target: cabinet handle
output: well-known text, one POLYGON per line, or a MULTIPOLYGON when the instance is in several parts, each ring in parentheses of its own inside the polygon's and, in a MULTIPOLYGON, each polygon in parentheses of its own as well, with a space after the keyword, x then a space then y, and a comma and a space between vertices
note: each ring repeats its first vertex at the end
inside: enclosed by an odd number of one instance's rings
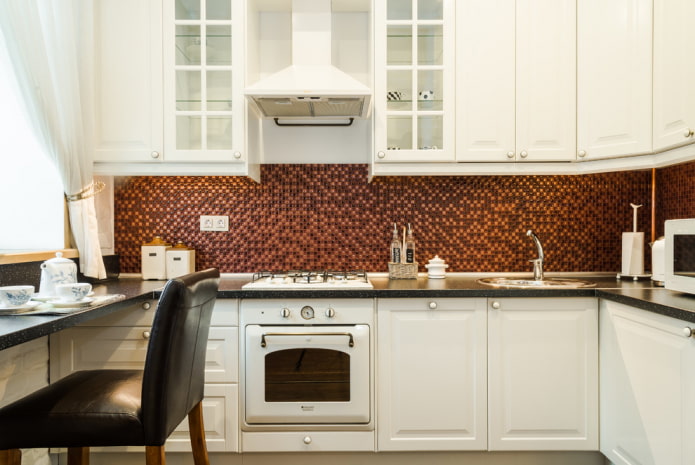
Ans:
POLYGON ((525 151, 521 151, 520 154, 521 158, 527 158, 528 154, 528 152, 524 150, 525 151))
POLYGON ((378 152, 377 153, 377 157, 381 159, 385 158, 386 155, 384 151, 380 151, 378 152))
POLYGON ((431 302, 429 302, 428 307, 433 310, 436 309, 437 309, 437 303, 433 301, 431 302))
POLYGON ((144 310, 147 310, 151 309, 152 306, 150 302, 143 302, 142 306, 140 307, 144 310))
POLYGON ((233 155, 235 159, 240 159, 242 156, 240 152, 239 151, 235 151, 233 155))
POLYGON ((515 154, 513 151, 509 151, 508 153, 507 151, 506 157, 510 159, 514 158, 515 154))
POLYGON ((143 331, 142 335, 143 339, 147 340, 150 339, 151 335, 151 332, 149 331, 143 331))
POLYGON ((152 151, 151 154, 150 154, 153 159, 156 159, 160 157, 160 153, 157 151, 152 151))
POLYGON ((495 309, 500 309, 501 307, 501 306, 500 302, 496 301, 493 301, 491 305, 492 308, 495 309))
POLYGON ((303 439, 304 444, 308 444, 307 445, 311 444, 312 440, 313 439, 309 436, 305 436, 303 439))
POLYGON ((694 333, 693 329, 692 329, 689 327, 684 327, 682 331, 682 333, 684 336, 688 338, 693 337, 694 333))
POLYGON ((585 157, 587 153, 585 152, 587 151, 581 150, 578 152, 578 156, 581 158, 585 157))
POLYGON ((684 134, 685 138, 687 138, 692 137, 695 133, 693 130, 694 129, 687 128, 684 134))

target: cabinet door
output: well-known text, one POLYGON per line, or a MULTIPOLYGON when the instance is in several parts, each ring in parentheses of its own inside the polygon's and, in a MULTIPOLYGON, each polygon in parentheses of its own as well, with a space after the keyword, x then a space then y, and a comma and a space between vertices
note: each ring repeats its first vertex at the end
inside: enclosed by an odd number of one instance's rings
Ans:
POLYGON ((375 162, 441 162, 454 160, 454 0, 409 0, 405 1, 379 0, 375 2, 375 111, 375 162))
POLYGON ((228 0, 207 1, 199 0, 164 0, 163 43, 164 63, 164 126, 166 162, 237 162, 242 163, 246 160, 245 149, 245 101, 243 96, 244 76, 244 2, 228 0))
POLYGON ((505 298, 489 300, 488 326, 489 450, 598 450, 598 322, 596 299, 590 298, 505 298))
POLYGON ((594 159, 648 153, 652 148, 652 0, 583 0, 578 2, 578 153, 579 159, 594 159))
POLYGON ((456 147, 457 161, 472 162, 495 162, 514 161, 516 154, 515 128, 516 120, 515 108, 516 82, 515 57, 515 0, 463 0, 456 4, 456 124, 457 128, 456 147))
POLYGON ((86 56, 93 56, 95 123, 95 143, 94 162, 155 162, 162 161, 163 135, 162 84, 162 18, 162 0, 94 0, 93 5, 93 40, 85 40, 83 46, 92 50, 85 50, 86 56))
POLYGON ((517 75, 516 112, 516 160, 533 162, 544 161, 567 161, 576 159, 576 0, 516 0, 516 71, 517 75))
POLYGON ((486 299, 378 299, 377 367, 378 373, 378 399, 377 445, 379 450, 486 450, 486 404, 486 299))
POLYGON ((695 50, 695 29, 692 24, 695 13, 695 3, 691 0, 654 0, 654 150, 659 151, 675 146, 695 142, 695 85, 695 62, 692 57, 695 50))
POLYGON ((692 462, 695 451, 692 435, 695 430, 695 375, 691 372, 695 362, 695 341, 682 333, 687 324, 681 321, 612 302, 601 301, 601 452, 617 465, 684 465, 692 462))

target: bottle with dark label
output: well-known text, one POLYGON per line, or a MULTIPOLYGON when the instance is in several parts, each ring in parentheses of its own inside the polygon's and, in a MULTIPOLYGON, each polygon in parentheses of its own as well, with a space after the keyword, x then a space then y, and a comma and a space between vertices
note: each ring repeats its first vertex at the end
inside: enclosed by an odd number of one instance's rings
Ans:
POLYGON ((415 243, 410 222, 408 225, 405 243, 405 263, 415 263, 415 243))
POLYGON ((394 223, 393 237, 390 248, 390 263, 401 263, 401 247, 402 247, 396 223, 394 223))

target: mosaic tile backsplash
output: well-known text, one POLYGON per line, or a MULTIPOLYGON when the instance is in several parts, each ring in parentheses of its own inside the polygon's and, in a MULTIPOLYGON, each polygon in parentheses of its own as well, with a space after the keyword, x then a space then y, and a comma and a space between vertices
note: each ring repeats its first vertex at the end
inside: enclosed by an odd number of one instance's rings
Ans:
MULTIPOLYGON (((386 272, 394 221, 401 227, 411 222, 416 240, 416 259, 424 272, 426 262, 437 254, 449 264, 449 272, 531 272, 529 260, 536 257, 536 248, 525 233, 532 228, 543 242, 546 256, 545 271, 579 272, 592 271, 616 271, 620 270, 621 233, 632 228, 632 203, 643 204, 638 228, 650 236, 651 171, 642 171, 571 176, 472 176, 382 177, 368 183, 368 165, 263 165, 260 185, 243 177, 118 177, 115 193, 115 244, 123 273, 140 273, 140 246, 158 235, 170 242, 181 241, 196 250, 196 269, 215 266, 225 273, 305 268, 362 269, 373 272, 386 272), (227 215, 230 219, 230 232, 199 232, 199 215, 227 215)), ((678 168, 661 173, 663 179, 678 175, 678 168)), ((695 190, 691 178, 688 189, 695 190)), ((645 264, 650 257, 645 249, 645 264)))

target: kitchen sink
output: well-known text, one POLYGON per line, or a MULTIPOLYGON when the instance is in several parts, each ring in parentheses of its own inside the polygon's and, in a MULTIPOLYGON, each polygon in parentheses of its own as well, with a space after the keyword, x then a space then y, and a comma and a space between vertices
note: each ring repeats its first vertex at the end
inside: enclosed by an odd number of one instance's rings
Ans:
POLYGON ((500 277, 491 277, 489 278, 482 278, 477 280, 478 283, 494 287, 514 288, 525 289, 544 289, 583 288, 595 286, 595 283, 578 279, 564 278, 550 278, 538 280, 520 278, 500 277))

